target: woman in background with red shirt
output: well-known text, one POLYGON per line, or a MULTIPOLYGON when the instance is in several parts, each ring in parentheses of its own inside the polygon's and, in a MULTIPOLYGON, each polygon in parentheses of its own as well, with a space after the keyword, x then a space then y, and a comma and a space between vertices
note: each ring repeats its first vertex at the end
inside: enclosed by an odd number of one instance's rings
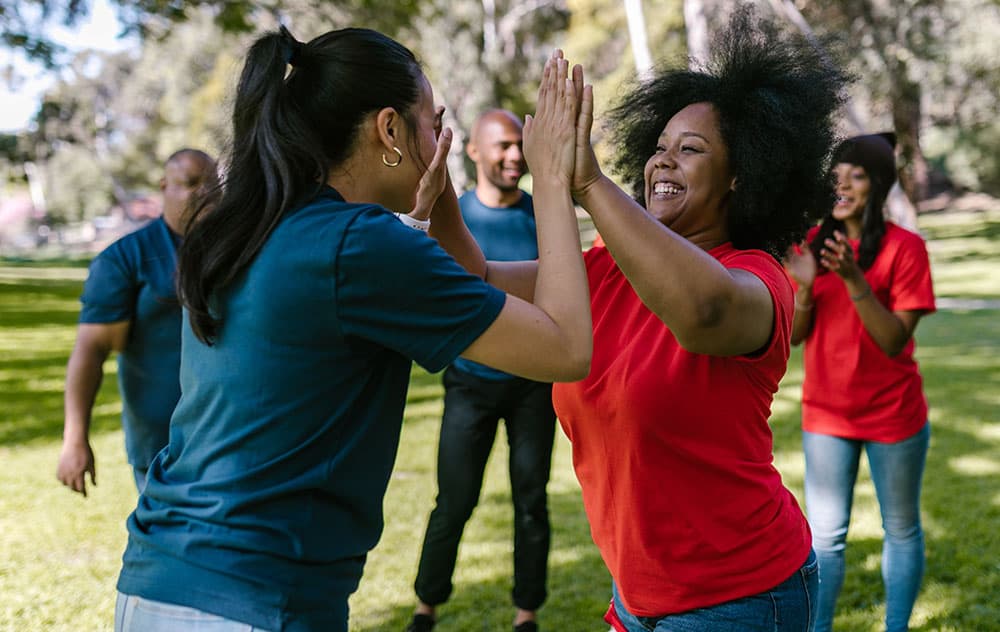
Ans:
POLYGON ((805 341, 805 376, 803 386, 803 444, 806 458, 805 499, 820 570, 819 612, 816 632, 831 630, 835 605, 845 572, 844 554, 854 488, 862 449, 866 452, 881 512, 884 532, 882 572, 886 593, 886 631, 905 631, 920 586, 924 564, 924 541, 919 512, 919 496, 929 438, 928 408, 916 362, 912 335, 920 317, 935 310, 928 257, 922 238, 883 219, 883 205, 896 176, 892 134, 861 136, 844 141, 834 154, 837 201, 822 223, 809 234, 807 247, 789 250, 785 265, 796 286, 792 344, 805 341))

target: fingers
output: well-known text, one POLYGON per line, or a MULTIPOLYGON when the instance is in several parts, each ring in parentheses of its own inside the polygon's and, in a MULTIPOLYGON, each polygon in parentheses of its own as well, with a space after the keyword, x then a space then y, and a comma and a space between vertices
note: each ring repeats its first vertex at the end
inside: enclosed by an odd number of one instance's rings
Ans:
POLYGON ((446 160, 451 147, 453 137, 453 133, 450 127, 442 129, 438 138, 438 142, 433 159, 428 167, 428 172, 437 171, 446 160))
POLYGON ((435 115, 434 124, 433 128, 435 133, 435 138, 439 139, 441 134, 443 130, 443 115, 446 109, 444 105, 440 105, 435 108, 435 115))

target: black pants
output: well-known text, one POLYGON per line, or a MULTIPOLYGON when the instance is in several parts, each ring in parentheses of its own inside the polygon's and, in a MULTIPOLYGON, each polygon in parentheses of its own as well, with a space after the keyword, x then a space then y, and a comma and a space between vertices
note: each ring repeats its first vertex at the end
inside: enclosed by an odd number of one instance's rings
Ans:
POLYGON ((556 417, 551 404, 551 385, 518 378, 504 381, 486 380, 449 367, 444 374, 445 400, 438 454, 438 496, 427 526, 415 586, 416 594, 423 603, 437 605, 447 601, 453 589, 452 579, 460 540, 466 523, 478 502, 486 463, 495 438, 499 419, 505 419, 510 454, 509 469, 514 509, 514 582, 512 597, 516 607, 527 610, 537 610, 546 599, 546 581, 550 534, 546 487, 549 478, 556 417))

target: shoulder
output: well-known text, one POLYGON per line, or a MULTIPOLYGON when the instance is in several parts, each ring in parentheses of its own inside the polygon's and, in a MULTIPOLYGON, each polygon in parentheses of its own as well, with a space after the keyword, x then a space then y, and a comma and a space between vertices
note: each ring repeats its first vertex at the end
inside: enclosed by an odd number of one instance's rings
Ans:
POLYGON ((710 254, 727 268, 739 268, 753 271, 772 272, 776 271, 784 275, 782 266, 773 256, 763 250, 755 249, 739 249, 732 247, 730 243, 711 250, 710 254))
POLYGON ((886 232, 882 244, 882 249, 894 254, 897 253, 909 255, 921 255, 926 256, 927 249, 925 241, 922 236, 917 233, 899 226, 891 222, 886 222, 886 232))

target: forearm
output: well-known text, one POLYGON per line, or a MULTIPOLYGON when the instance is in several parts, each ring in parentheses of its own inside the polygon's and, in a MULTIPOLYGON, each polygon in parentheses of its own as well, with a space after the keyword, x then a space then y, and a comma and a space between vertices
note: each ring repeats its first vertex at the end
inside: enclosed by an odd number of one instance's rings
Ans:
POLYGON ((845 287, 851 299, 855 309, 865 329, 881 350, 891 357, 902 351, 910 337, 911 333, 900 318, 882 304, 874 295, 866 280, 862 277, 858 279, 845 280, 845 287))
POLYGON ((485 279, 487 267, 486 261, 481 249, 469 231, 463 220, 457 197, 449 178, 444 191, 437 200, 433 209, 429 233, 460 265, 473 274, 485 279))
POLYGON ((798 345, 808 336, 811 330, 813 321, 813 307, 812 286, 799 286, 796 291, 794 301, 794 313, 790 340, 792 345, 798 345))
POLYGON ((103 378, 103 364, 108 354, 97 351, 75 348, 68 363, 64 398, 64 442, 87 442, 91 418, 91 411, 103 378))
POLYGON ((557 325, 568 349, 583 352, 589 360, 591 350, 592 326, 590 317, 580 318, 581 314, 590 314, 590 301, 587 275, 581 254, 582 250, 574 205, 567 185, 557 180, 536 180, 534 188, 534 205, 543 212, 536 213, 539 258, 533 291, 533 303, 547 314, 557 325))

